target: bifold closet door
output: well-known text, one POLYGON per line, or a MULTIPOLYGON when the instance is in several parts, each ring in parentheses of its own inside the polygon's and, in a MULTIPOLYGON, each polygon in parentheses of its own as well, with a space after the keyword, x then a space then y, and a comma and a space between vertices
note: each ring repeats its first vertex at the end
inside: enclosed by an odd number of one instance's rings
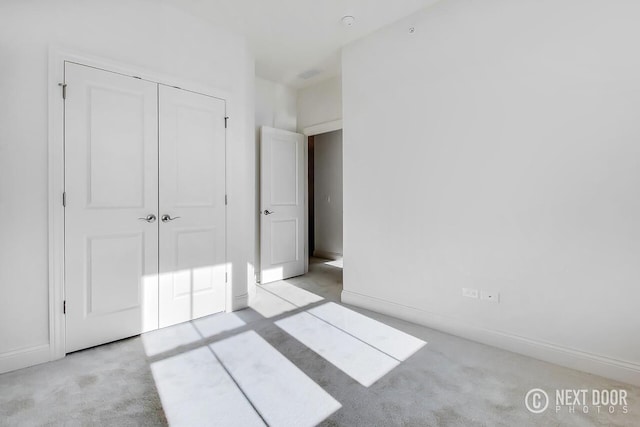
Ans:
POLYGON ((160 269, 159 312, 160 326, 167 326, 225 310, 226 267, 225 152, 225 101, 211 97, 166 86, 159 85, 159 162, 160 208, 159 263, 160 269))
POLYGON ((65 63, 66 98, 65 103, 65 288, 66 310, 66 351, 70 352, 134 335, 158 328, 158 223, 156 219, 158 206, 157 109, 157 84, 73 63, 65 63))

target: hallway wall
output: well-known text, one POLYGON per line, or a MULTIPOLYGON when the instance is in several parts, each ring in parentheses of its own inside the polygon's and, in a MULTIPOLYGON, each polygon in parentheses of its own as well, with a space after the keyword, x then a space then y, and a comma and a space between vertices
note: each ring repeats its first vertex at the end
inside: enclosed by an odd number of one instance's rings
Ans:
POLYGON ((298 116, 297 121, 298 132, 302 132, 307 127, 342 119, 342 85, 341 76, 337 76, 308 87, 299 89, 297 95, 297 112, 298 116))
POLYGON ((332 258, 343 254, 343 179, 342 130, 314 136, 314 185, 315 189, 314 196, 315 213, 314 217, 315 243, 315 256, 332 258))

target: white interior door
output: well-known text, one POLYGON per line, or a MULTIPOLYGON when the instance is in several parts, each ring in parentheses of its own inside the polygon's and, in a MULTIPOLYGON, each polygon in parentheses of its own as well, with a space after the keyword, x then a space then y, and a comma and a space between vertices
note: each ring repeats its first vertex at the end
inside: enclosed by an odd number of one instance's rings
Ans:
POLYGON ((222 311, 225 307, 226 269, 225 148, 225 101, 211 97, 166 86, 159 85, 159 104, 160 210, 159 262, 160 266, 160 326, 166 326, 222 311))
POLYGON ((305 182, 306 170, 304 160, 305 147, 303 135, 273 128, 261 127, 261 284, 304 274, 305 270, 305 182))
POLYGON ((65 188, 66 196, 65 233, 66 351, 70 352, 126 337, 157 328, 158 322, 158 223, 155 218, 158 206, 157 109, 157 84, 71 63, 65 63, 65 79, 68 94, 65 103, 65 188))

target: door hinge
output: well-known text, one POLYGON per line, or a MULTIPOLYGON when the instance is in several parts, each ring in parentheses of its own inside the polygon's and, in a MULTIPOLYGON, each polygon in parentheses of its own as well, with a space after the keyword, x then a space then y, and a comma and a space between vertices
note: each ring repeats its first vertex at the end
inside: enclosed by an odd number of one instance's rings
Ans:
POLYGON ((225 193, 225 205, 228 205, 228 197, 225 193))
POLYGON ((228 283, 228 274, 229 273, 225 272, 225 283, 228 283))
POLYGON ((229 117, 227 116, 224 118, 225 122, 225 129, 226 129, 228 125, 228 121, 229 117))
POLYGON ((62 203, 63 207, 66 207, 66 192, 63 192, 62 197, 62 203))
POLYGON ((63 314, 66 314, 66 300, 64 300, 63 303, 63 314))
POLYGON ((62 90, 62 98, 65 99, 66 99, 66 94, 67 84, 65 83, 60 83, 57 85, 61 86, 62 90))

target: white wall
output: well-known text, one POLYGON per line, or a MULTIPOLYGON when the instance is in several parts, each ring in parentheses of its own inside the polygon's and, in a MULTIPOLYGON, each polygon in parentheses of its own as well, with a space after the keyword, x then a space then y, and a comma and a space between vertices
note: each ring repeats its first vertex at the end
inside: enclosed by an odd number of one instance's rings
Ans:
POLYGON ((342 90, 341 77, 337 76, 321 82, 312 86, 298 90, 297 99, 297 115, 298 131, 302 132, 304 128, 311 126, 342 119, 342 90))
POLYGON ((344 300, 384 311, 456 333, 629 382, 640 383, 640 314, 640 220, 640 126, 640 56, 635 54, 640 36, 640 3, 569 0, 486 0, 482 1, 446 0, 356 42, 343 50, 345 262, 344 300), (500 291, 499 305, 461 297, 462 287, 500 291))
POLYGON ((48 210, 48 178, 47 165, 48 153, 47 96, 48 48, 53 45, 168 75, 204 86, 218 88, 230 94, 228 145, 229 174, 228 178, 229 206, 228 258, 233 264, 233 300, 236 307, 246 304, 247 280, 251 278, 255 251, 255 232, 252 219, 255 213, 254 80, 253 59, 242 38, 213 28, 196 18, 154 1, 138 0, 94 1, 30 1, 4 1, 0 7, 0 137, 0 372, 7 367, 3 364, 13 352, 28 349, 47 347, 49 341, 48 308, 48 210))
POLYGON ((297 128, 297 106, 296 101, 297 94, 296 90, 285 85, 260 78, 256 78, 255 85, 256 85, 255 106, 256 113, 255 120, 256 130, 259 131, 260 126, 266 126, 295 132, 297 128))
POLYGON ((343 176, 342 143, 342 130, 316 135, 314 139, 314 218, 315 254, 319 256, 325 256, 342 255, 343 249, 343 176))

